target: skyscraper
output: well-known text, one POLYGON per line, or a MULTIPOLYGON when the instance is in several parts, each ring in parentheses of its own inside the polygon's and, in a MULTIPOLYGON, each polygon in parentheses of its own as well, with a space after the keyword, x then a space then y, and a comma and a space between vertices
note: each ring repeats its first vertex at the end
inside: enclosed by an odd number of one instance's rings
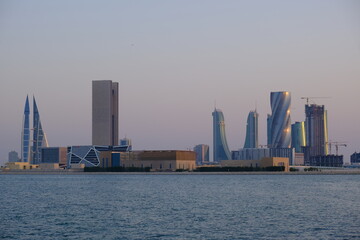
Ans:
POLYGON ((39 113, 36 102, 35 97, 33 99, 33 138, 32 157, 32 161, 30 161, 34 164, 36 164, 40 163, 41 158, 40 160, 41 155, 40 148, 43 147, 48 147, 48 143, 44 131, 43 131, 39 113))
POLYGON ((92 82, 92 145, 104 145, 111 146, 118 145, 119 140, 118 135, 119 130, 118 127, 118 83, 110 80, 96 80, 92 82))
POLYGON ((306 143, 309 148, 309 155, 312 156, 329 155, 328 146, 328 137, 327 116, 327 112, 325 109, 324 105, 320 106, 315 104, 305 105, 305 110, 306 118, 305 122, 306 134, 306 143))
POLYGON ((201 165, 205 162, 209 162, 209 146, 204 144, 199 144, 195 146, 193 150, 196 152, 196 165, 201 165))
POLYGON ((291 144, 293 149, 294 147, 295 151, 295 152, 300 153, 302 152, 302 147, 306 146, 305 126, 305 122, 295 122, 295 123, 291 125, 291 133, 292 139, 291 144))
POLYGON ((213 113, 212 112, 213 120, 213 161, 215 162, 219 162, 222 160, 229 160, 231 159, 231 155, 228 146, 226 138, 224 117, 222 111, 219 109, 215 109, 213 113))
POLYGON ((271 92, 270 98, 272 114, 268 116, 267 122, 268 126, 268 148, 290 148, 291 140, 291 125, 290 112, 291 96, 290 92, 284 91, 286 92, 271 92))
POLYGON ((24 109, 23 122, 21 138, 21 161, 24 162, 30 162, 30 110, 28 97, 27 95, 24 109))
POLYGON ((255 109, 255 111, 250 111, 248 115, 247 122, 246 133, 246 137, 245 141, 244 148, 258 148, 258 114, 255 109))

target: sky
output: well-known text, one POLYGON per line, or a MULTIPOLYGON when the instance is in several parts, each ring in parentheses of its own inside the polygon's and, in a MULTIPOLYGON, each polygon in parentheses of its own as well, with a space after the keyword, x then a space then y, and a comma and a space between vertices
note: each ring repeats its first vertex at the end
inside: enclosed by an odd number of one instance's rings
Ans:
POLYGON ((26 96, 35 96, 41 117, 42 125, 51 146, 91 145, 91 81, 107 79, 119 82, 120 99, 119 136, 132 139, 134 150, 192 149, 196 144, 208 144, 212 150, 212 112, 215 106, 224 112, 227 140, 231 150, 242 148, 245 140, 247 114, 256 108, 259 115, 259 144, 266 144, 266 117, 270 112, 270 91, 291 91, 291 122, 304 121, 304 97, 330 97, 313 99, 309 102, 324 105, 328 112, 329 140, 347 143, 347 147, 340 148, 339 152, 344 155, 344 161, 348 163, 351 153, 360 151, 360 113, 359 109, 360 75, 360 0, 306 0, 298 1, 278 0, 270 1, 212 0, 94 1, 0 0, 0 165, 7 161, 9 151, 14 150, 21 154, 21 127, 26 96))

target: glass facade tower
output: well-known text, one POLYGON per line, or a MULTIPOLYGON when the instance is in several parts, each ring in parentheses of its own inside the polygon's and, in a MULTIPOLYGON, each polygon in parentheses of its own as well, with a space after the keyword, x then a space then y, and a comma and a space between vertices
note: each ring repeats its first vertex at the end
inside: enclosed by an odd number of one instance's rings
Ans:
POLYGON ((291 96, 290 92, 285 91, 283 92, 271 92, 270 98, 272 114, 268 116, 267 122, 268 132, 268 148, 290 148, 291 142, 291 123, 290 114, 291 96))
POLYGON ((21 139, 21 161, 24 162, 30 162, 30 110, 28 97, 27 95, 24 109, 23 122, 21 139))
POLYGON ((255 109, 255 111, 250 111, 248 115, 247 122, 246 133, 246 137, 245 141, 244 148, 258 148, 258 114, 255 109))
POLYGON ((295 122, 295 123, 291 125, 292 147, 293 148, 295 149, 295 152, 299 153, 303 152, 301 148, 306 146, 305 126, 305 122, 295 122))
POLYGON ((30 161, 34 164, 39 164, 41 160, 41 155, 40 148, 43 147, 48 147, 48 145, 46 137, 44 132, 42 126, 39 113, 36 102, 35 97, 33 99, 33 138, 32 157, 32 161, 30 161))
POLYGON ((229 150, 226 138, 224 117, 222 111, 219 109, 215 109, 213 113, 212 112, 213 120, 213 161, 215 162, 219 162, 222 160, 230 160, 231 158, 230 150, 229 150))

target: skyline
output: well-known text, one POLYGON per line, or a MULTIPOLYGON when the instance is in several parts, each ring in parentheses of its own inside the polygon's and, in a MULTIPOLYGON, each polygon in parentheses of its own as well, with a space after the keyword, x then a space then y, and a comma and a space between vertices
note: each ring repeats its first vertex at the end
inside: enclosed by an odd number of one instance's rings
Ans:
POLYGON ((245 141, 247 113, 256 107, 259 114, 259 144, 266 145, 266 115, 271 113, 269 94, 273 91, 289 91, 292 95, 291 123, 305 120, 305 101, 300 97, 332 97, 328 99, 314 99, 316 104, 325 106, 328 113, 329 140, 349 143, 347 148, 341 148, 339 152, 344 154, 344 162, 348 162, 351 153, 360 151, 360 131, 357 127, 360 117, 356 110, 360 82, 360 3, 355 1, 315 1, 289 2, 283 1, 227 2, 207 1, 189 2, 183 1, 123 2, 70 1, 54 2, 38 1, 24 2, 2 1, 0 5, 0 29, 2 33, 0 40, 0 77, 2 81, 0 92, 1 130, 0 164, 7 160, 8 151, 15 150, 21 154, 21 129, 24 99, 27 93, 34 94, 41 112, 41 120, 51 146, 91 145, 91 80, 110 79, 119 83, 119 138, 131 138, 134 150, 163 149, 191 149, 197 144, 208 144, 212 150, 212 113, 215 101, 226 117, 227 140, 232 151, 242 147, 245 141))

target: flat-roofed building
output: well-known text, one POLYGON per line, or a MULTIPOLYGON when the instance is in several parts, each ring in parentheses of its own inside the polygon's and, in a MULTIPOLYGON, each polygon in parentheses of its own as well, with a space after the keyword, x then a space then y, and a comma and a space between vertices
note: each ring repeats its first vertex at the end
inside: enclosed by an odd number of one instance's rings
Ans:
POLYGON ((356 163, 360 163, 360 153, 354 152, 356 153, 353 153, 350 157, 350 163, 352 164, 356 163))
POLYGON ((40 163, 57 163, 61 166, 65 166, 67 163, 67 147, 49 147, 45 148, 41 148, 40 150, 41 154, 40 163))
POLYGON ((310 157, 310 166, 317 166, 336 167, 343 167, 343 155, 319 155, 321 156, 316 156, 310 157))
POLYGON ((92 145, 100 145, 111 146, 118 145, 118 131, 119 133, 118 124, 118 103, 119 99, 118 94, 118 83, 110 80, 96 80, 92 82, 92 145))
POLYGON ((73 166, 77 166, 79 164, 84 164, 85 167, 112 167, 112 153, 128 151, 128 146, 96 146, 90 145, 88 146, 71 146, 67 147, 67 168, 73 168, 73 166))
POLYGON ((194 170, 196 167, 196 153, 192 151, 172 150, 159 150, 157 151, 140 151, 126 152, 120 153, 120 166, 127 168, 131 167, 144 168, 149 168, 153 171, 166 171, 187 170, 194 170))
POLYGON ((20 160, 20 159, 17 152, 15 151, 11 151, 10 153, 9 151, 8 158, 8 162, 19 162, 20 160))
POLYGON ((292 165, 294 164, 295 154, 295 150, 292 148, 243 148, 245 149, 240 149, 237 151, 232 151, 232 159, 235 160, 259 160, 266 157, 270 157, 270 158, 274 157, 287 158, 289 159, 289 163, 292 165))
POLYGON ((263 168, 268 167, 279 166, 284 167, 284 171, 287 172, 289 171, 289 160, 288 158, 280 157, 266 157, 259 160, 224 160, 220 162, 221 167, 258 167, 263 168))
POLYGON ((28 170, 35 169, 39 168, 39 166, 34 164, 32 164, 28 162, 9 162, 5 164, 5 170, 28 170))
POLYGON ((204 163, 209 162, 209 145, 201 144, 199 144, 194 147, 194 152, 196 152, 196 164, 198 165, 202 165, 204 163))
POLYGON ((302 153, 296 153, 295 151, 295 156, 293 165, 298 166, 303 166, 304 164, 304 154, 302 153))

